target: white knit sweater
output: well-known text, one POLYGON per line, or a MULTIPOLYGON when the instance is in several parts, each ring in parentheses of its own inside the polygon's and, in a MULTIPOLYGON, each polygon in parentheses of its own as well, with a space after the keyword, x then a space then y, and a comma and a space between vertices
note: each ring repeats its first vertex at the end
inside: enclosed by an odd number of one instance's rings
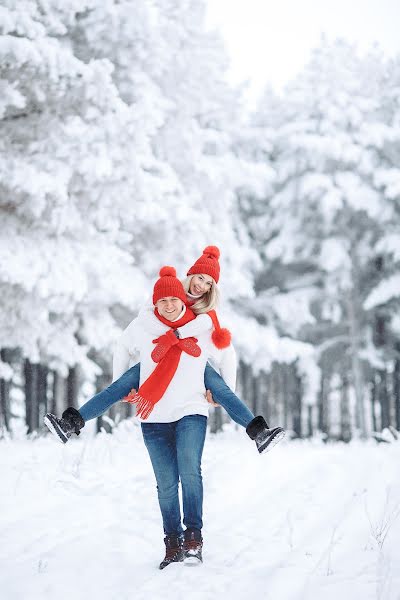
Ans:
MULTIPOLYGON (((198 315, 196 319, 179 328, 181 338, 193 336, 197 338, 202 354, 198 357, 194 357, 182 352, 177 370, 167 390, 145 422, 170 422, 175 421, 187 415, 195 414, 208 415, 209 404, 205 398, 204 373, 206 364, 209 358, 216 367, 220 366, 221 375, 229 386, 234 390, 236 377, 236 358, 234 348, 230 347, 222 351, 217 349, 211 341, 212 322, 208 315, 198 315)), ((156 366, 151 357, 151 353, 155 346, 152 340, 167 332, 169 327, 165 325, 152 313, 144 311, 128 325, 115 344, 113 363, 113 380, 117 379, 133 364, 140 361, 140 385, 144 382, 153 371, 156 366)))

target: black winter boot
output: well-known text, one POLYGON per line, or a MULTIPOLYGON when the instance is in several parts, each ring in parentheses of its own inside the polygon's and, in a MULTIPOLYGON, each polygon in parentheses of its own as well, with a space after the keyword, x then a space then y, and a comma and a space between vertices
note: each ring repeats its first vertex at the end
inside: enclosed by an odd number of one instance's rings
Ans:
POLYGON ((183 551, 184 555, 184 564, 189 566, 198 565, 202 563, 202 553, 203 541, 201 531, 197 529, 193 528, 188 528, 184 533, 183 551))
POLYGON ((72 407, 68 407, 62 414, 61 420, 51 413, 47 413, 44 418, 44 423, 48 428, 61 442, 65 444, 74 432, 78 436, 81 430, 84 426, 85 422, 78 410, 72 407))
POLYGON ((265 420, 262 416, 257 416, 247 425, 246 431, 250 438, 255 441, 259 453, 261 454, 268 451, 285 436, 285 430, 281 427, 276 427, 270 430, 265 420))
POLYGON ((160 571, 173 562, 182 562, 183 560, 182 537, 175 535, 168 535, 164 538, 164 542, 166 547, 166 553, 164 558, 162 562, 160 563, 159 567, 160 571))

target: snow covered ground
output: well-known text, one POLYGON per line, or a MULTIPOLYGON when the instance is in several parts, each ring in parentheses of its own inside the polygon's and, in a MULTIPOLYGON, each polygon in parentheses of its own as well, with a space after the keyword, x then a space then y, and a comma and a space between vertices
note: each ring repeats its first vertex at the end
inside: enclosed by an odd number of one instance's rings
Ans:
POLYGON ((54 600, 94 598, 98 600, 213 600, 217 598, 268 600, 400 600, 400 511, 399 444, 360 443, 325 445, 319 442, 283 442, 261 458, 243 431, 227 426, 223 434, 207 436, 203 465, 205 489, 204 564, 198 568, 189 568, 177 563, 160 572, 157 567, 163 555, 163 537, 152 470, 138 426, 126 420, 116 428, 113 435, 102 433, 93 438, 87 430, 64 447, 51 437, 0 442, 0 595, 3 600, 54 600))

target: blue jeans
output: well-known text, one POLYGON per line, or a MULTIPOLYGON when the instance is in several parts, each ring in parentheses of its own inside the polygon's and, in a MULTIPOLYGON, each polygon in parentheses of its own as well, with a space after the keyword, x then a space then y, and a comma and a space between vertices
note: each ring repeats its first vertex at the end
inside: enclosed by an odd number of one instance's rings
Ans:
MULTIPOLYGON (((79 411, 83 419, 87 421, 100 416, 115 403, 120 400, 130 392, 132 388, 137 390, 139 386, 140 372, 140 363, 129 369, 116 381, 93 397, 80 408, 79 411)), ((255 416, 248 408, 229 387, 218 373, 207 363, 204 376, 205 388, 211 391, 214 400, 224 408, 232 419, 241 426, 246 427, 255 416)))
POLYGON ((132 388, 138 389, 139 385, 140 371, 140 362, 126 371, 119 379, 115 381, 109 386, 94 396, 78 409, 85 422, 92 419, 100 416, 109 409, 112 405, 121 400, 130 392, 132 388))
POLYGON ((183 514, 183 523, 186 528, 195 528, 201 530, 203 525, 202 517, 203 509, 203 487, 201 469, 201 461, 207 426, 207 417, 195 414, 184 417, 177 421, 169 423, 141 423, 143 438, 151 460, 157 484, 158 500, 162 516, 164 532, 167 535, 176 534, 180 536, 183 532, 180 503, 178 492, 178 485, 180 479, 182 490, 183 514))
POLYGON ((206 390, 210 390, 213 396, 214 401, 221 405, 232 419, 234 421, 245 428, 255 416, 244 403, 232 390, 225 382, 223 378, 213 369, 209 363, 207 363, 204 375, 204 381, 206 390))

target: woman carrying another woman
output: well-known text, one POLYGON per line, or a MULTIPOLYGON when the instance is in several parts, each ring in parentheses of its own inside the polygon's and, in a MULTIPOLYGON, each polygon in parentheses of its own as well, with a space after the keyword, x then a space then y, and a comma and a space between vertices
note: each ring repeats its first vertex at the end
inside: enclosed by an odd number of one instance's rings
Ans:
MULTIPOLYGON (((266 452, 286 434, 281 427, 269 428, 263 416, 255 416, 234 392, 236 380, 236 359, 229 332, 221 328, 215 311, 219 296, 218 283, 220 274, 219 249, 214 246, 207 246, 199 258, 189 269, 183 284, 186 294, 186 300, 196 318, 185 324, 176 328, 174 335, 181 338, 194 337, 212 331, 213 340, 219 351, 214 354, 214 363, 219 370, 220 374, 207 362, 204 373, 205 388, 211 392, 213 400, 223 407, 234 421, 246 429, 248 436, 255 441, 259 454, 266 452)), ((137 318, 125 330, 116 344, 113 362, 113 383, 93 397, 78 410, 72 407, 67 408, 60 419, 51 413, 46 414, 44 421, 47 427, 65 444, 73 433, 79 434, 86 421, 100 416, 114 404, 122 399, 131 400, 139 386, 140 372, 140 363, 129 368, 134 356, 129 348, 130 329, 133 323, 153 318, 154 305, 141 310, 137 318)))

